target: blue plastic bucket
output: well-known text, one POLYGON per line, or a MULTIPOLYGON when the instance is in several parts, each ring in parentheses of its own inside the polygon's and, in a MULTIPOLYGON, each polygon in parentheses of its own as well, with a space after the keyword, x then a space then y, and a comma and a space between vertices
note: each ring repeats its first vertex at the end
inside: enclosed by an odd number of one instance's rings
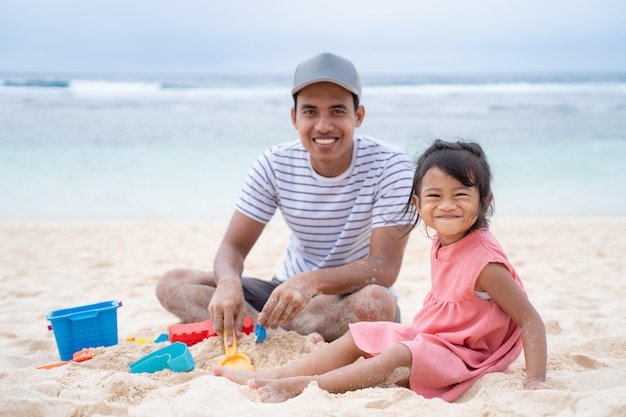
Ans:
POLYGON ((54 333, 61 360, 71 360, 74 353, 85 348, 89 348, 114 345, 118 343, 117 310, 122 304, 119 300, 111 300, 104 302, 59 310, 51 311, 46 318, 52 323, 49 327, 54 333))

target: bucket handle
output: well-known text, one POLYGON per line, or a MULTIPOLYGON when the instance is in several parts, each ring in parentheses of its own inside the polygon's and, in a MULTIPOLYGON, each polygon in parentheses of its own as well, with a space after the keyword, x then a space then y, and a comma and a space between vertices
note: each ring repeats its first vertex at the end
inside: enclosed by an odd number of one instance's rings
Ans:
POLYGON ((67 318, 73 321, 81 320, 96 317, 99 313, 99 311, 89 311, 81 313, 73 314, 67 318))

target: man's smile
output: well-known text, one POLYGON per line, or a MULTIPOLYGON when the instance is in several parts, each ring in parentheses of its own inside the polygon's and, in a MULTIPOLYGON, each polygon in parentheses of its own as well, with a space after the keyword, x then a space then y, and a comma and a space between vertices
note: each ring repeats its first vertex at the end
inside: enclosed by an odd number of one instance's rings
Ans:
POLYGON ((337 141, 339 139, 335 138, 329 138, 325 137, 323 138, 313 138, 313 142, 320 145, 329 145, 337 141))

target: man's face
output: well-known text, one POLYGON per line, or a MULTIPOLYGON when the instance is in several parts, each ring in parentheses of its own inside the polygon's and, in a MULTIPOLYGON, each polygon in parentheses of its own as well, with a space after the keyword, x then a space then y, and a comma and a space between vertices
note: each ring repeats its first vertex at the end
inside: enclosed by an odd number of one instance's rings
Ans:
POLYGON ((344 172, 350 165, 352 157, 354 130, 361 125, 365 112, 362 105, 355 111, 352 93, 334 83, 320 82, 305 87, 297 95, 297 108, 292 108, 292 121, 299 134, 301 142, 310 155, 311 163, 316 172, 322 176, 331 177, 337 176, 344 172))

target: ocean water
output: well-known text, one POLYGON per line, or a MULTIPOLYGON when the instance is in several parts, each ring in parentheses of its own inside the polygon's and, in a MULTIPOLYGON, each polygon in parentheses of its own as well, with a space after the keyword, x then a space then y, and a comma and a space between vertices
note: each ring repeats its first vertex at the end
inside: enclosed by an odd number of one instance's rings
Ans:
MULTIPOLYGON (((240 186, 252 162, 268 145, 298 138, 290 120, 290 76, 175 77, 67 76, 36 77, 18 74, 0 75, 0 222, 97 221, 209 221, 229 218, 240 186)), ((367 117, 357 132, 379 138, 399 146, 413 158, 435 138, 476 140, 483 145, 493 169, 496 215, 549 216, 626 215, 626 74, 530 74, 429 76, 425 75, 389 76, 363 74, 363 101, 367 117)))

